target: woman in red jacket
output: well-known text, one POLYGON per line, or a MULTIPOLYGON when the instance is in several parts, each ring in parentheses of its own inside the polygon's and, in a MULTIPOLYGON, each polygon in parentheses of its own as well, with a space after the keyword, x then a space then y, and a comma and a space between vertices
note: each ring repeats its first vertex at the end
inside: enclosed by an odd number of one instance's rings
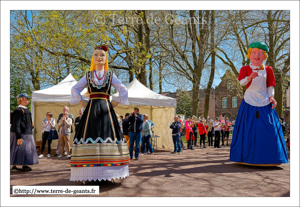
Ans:
POLYGON ((200 137, 200 149, 202 148, 201 145, 202 140, 203 142, 203 148, 206 148, 205 143, 205 138, 206 132, 207 134, 206 128, 204 124, 206 122, 204 118, 202 118, 202 119, 198 124, 198 129, 200 137))

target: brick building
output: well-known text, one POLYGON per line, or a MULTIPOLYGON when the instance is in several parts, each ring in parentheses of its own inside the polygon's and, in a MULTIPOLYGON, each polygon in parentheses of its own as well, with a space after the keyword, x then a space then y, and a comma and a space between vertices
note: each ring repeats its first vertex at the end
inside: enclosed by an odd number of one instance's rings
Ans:
MULTIPOLYGON (((210 92, 209 108, 208 115, 210 117, 215 117, 215 90, 212 88, 210 92)), ((200 100, 199 107, 199 111, 201 115, 200 114, 201 118, 203 116, 204 112, 205 98, 205 89, 200 89, 199 92, 199 102, 200 100)), ((176 99, 178 103, 178 99, 179 95, 178 96, 179 91, 178 90, 175 92, 162 92, 162 95, 168 96, 169 97, 176 98, 176 99)), ((189 94, 192 98, 192 91, 188 91, 189 94)))
POLYGON ((219 85, 215 88, 215 96, 216 98, 215 103, 216 115, 218 116, 221 114, 228 117, 231 121, 236 119, 236 116, 238 112, 239 107, 243 99, 243 89, 240 85, 236 77, 231 71, 227 70, 224 75, 225 76, 221 77, 221 81, 219 85))

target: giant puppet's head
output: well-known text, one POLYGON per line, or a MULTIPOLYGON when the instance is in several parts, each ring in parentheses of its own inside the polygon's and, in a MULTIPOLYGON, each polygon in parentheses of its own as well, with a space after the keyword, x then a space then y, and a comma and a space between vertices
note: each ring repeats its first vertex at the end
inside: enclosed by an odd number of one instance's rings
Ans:
POLYGON ((267 54, 269 50, 266 44, 264 44, 260 42, 252 42, 248 47, 248 52, 247 56, 250 60, 252 65, 255 66, 261 66, 264 60, 266 60, 267 56, 267 54))
POLYGON ((98 64, 105 64, 104 68, 107 72, 109 70, 108 65, 108 57, 107 55, 108 49, 109 48, 103 45, 102 45, 100 46, 96 46, 94 49, 93 55, 90 68, 90 71, 94 71, 96 68, 95 66, 98 64), (102 62, 102 59, 105 59, 105 62, 102 62))

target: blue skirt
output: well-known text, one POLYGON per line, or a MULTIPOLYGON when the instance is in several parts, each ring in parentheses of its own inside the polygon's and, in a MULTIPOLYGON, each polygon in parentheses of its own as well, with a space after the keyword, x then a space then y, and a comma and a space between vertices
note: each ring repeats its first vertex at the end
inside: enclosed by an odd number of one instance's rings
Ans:
POLYGON ((288 163, 288 159, 284 137, 278 116, 278 115, 275 109, 272 109, 272 104, 262 107, 258 107, 252 106, 248 104, 243 100, 239 108, 236 121, 234 128, 230 152, 230 161, 236 162, 240 162, 248 164, 275 164, 288 163))
POLYGON ((37 154, 36 147, 32 133, 27 135, 23 134, 21 135, 24 142, 20 145, 18 147, 17 142, 16 135, 14 132, 10 132, 10 164, 13 165, 34 165, 39 163, 37 154))

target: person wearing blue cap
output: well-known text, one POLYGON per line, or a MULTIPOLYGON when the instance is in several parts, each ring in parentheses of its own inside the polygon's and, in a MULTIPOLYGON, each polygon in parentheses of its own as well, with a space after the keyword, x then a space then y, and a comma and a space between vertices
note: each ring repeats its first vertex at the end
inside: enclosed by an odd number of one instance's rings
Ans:
POLYGON ((278 115, 275 109, 277 103, 274 97, 274 88, 276 84, 274 73, 271 66, 263 65, 263 61, 267 59, 268 48, 266 44, 259 42, 254 42, 249 45, 247 57, 250 59, 251 64, 241 68, 238 79, 242 86, 246 86, 246 90, 238 111, 232 138, 230 153, 230 160, 242 164, 260 166, 275 166, 284 163, 288 163, 288 159, 284 137, 278 115))
POLYGON ((11 117, 11 121, 10 144, 10 164, 13 165, 11 171, 20 171, 18 170, 27 171, 33 170, 27 165, 34 165, 39 163, 32 131, 33 131, 33 127, 31 113, 26 107, 29 103, 29 97, 26 93, 22 93, 17 96, 17 100, 19 105, 17 109, 14 110, 11 117), (16 165, 23 165, 22 169, 16 167, 16 165))

